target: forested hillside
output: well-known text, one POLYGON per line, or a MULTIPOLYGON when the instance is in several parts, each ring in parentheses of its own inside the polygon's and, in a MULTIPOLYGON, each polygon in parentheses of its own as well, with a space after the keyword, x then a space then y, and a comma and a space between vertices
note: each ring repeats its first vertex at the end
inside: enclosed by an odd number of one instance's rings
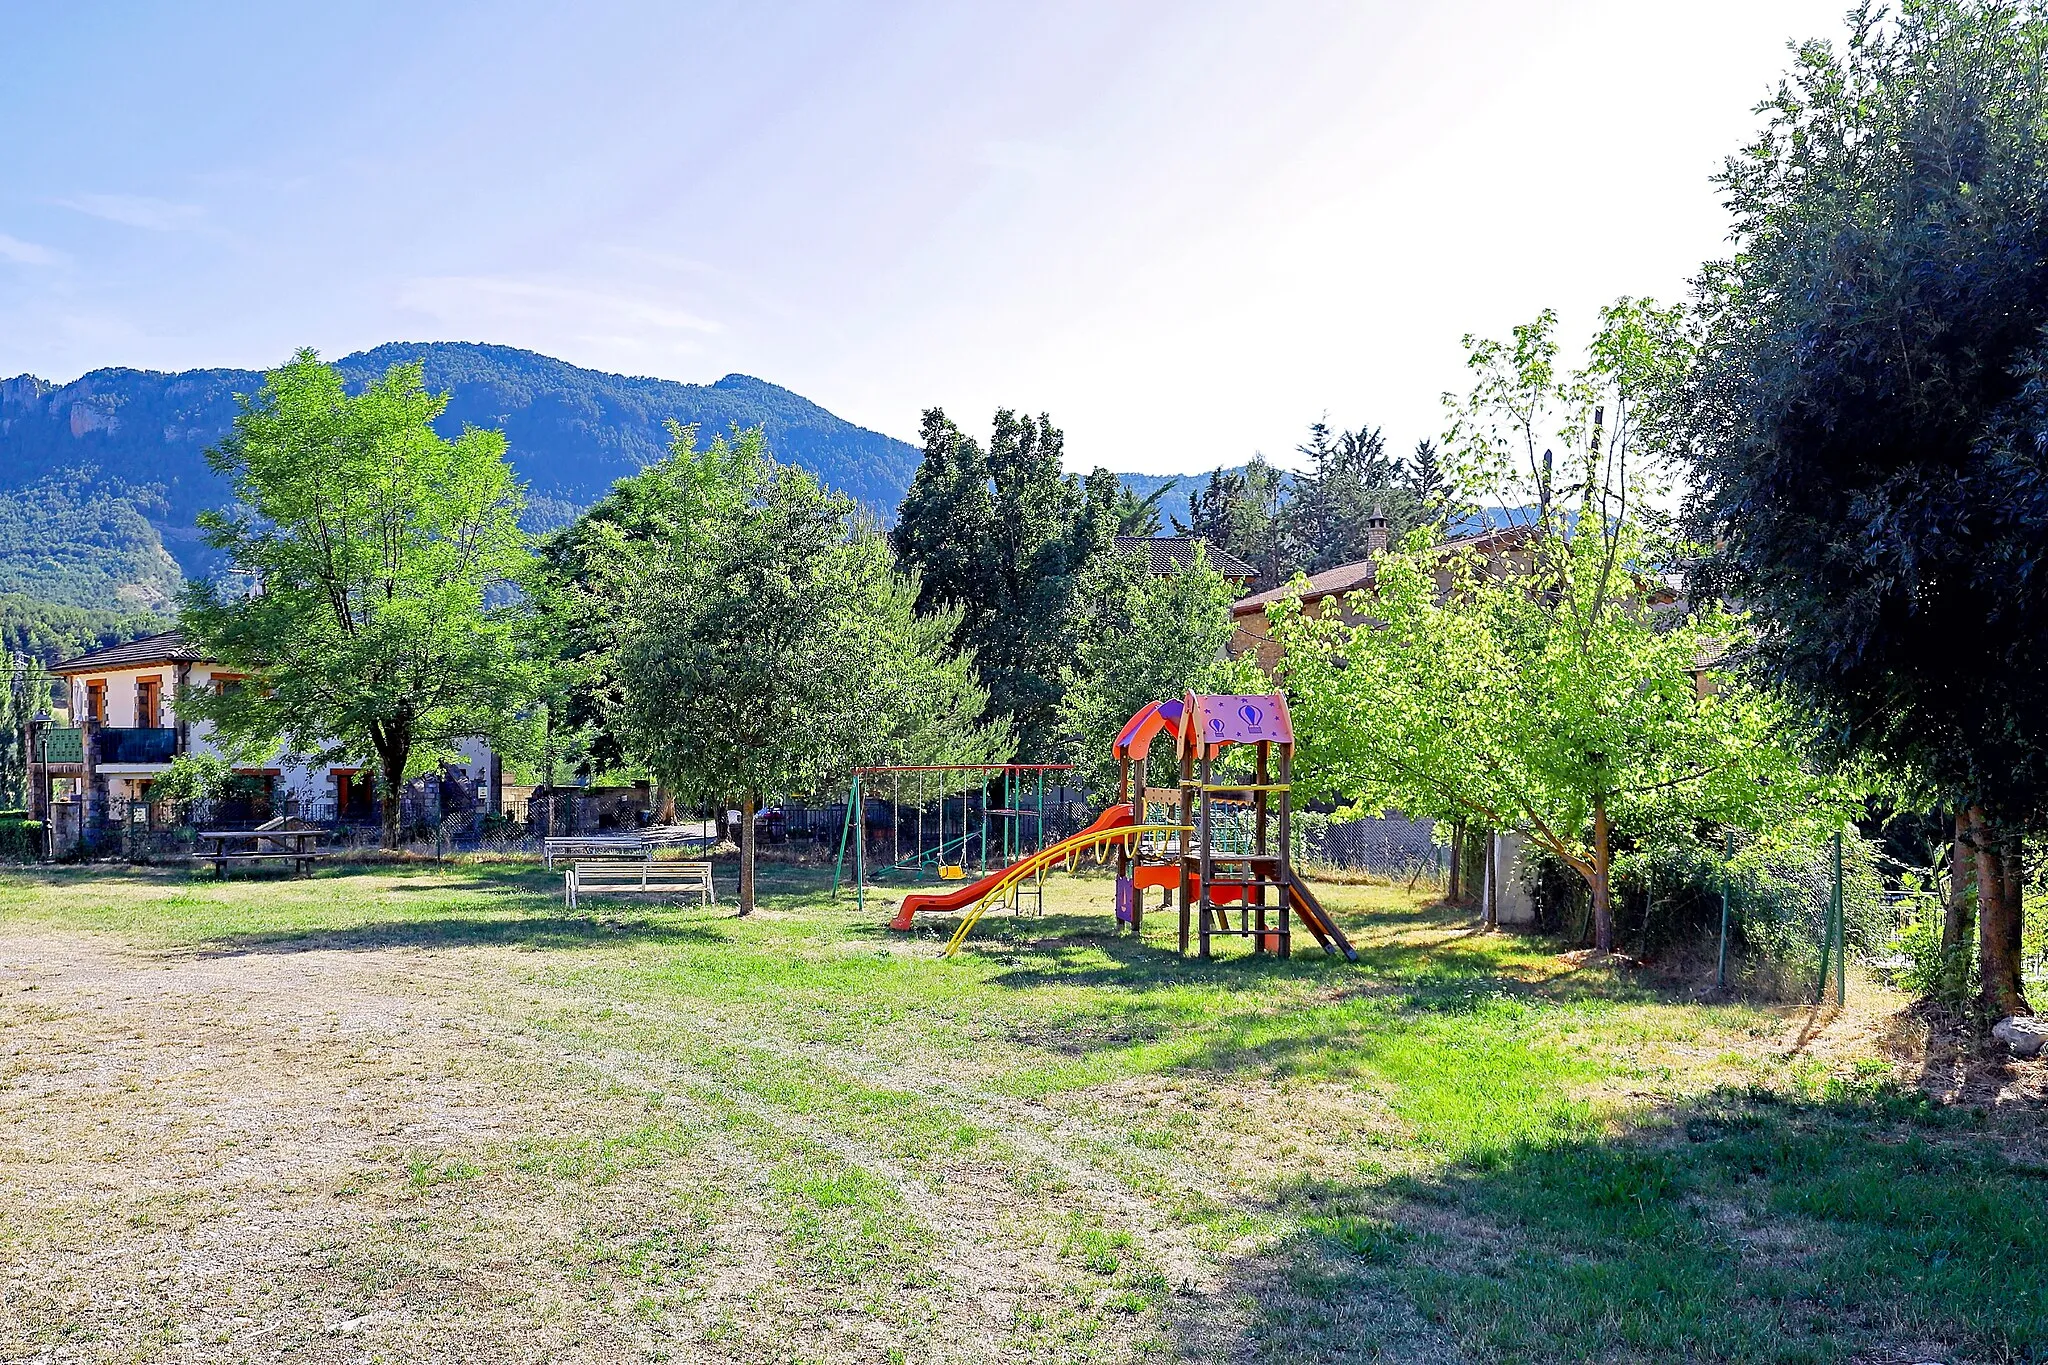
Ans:
MULTIPOLYGON (((227 432, 236 410, 234 395, 260 386, 257 371, 218 369, 166 373, 107 368, 60 387, 28 375, 0 382, 0 591, 24 591, 49 601, 148 606, 163 600, 179 575, 206 572, 210 555, 192 527, 197 512, 225 501, 225 485, 206 465, 205 452, 227 432), (50 518, 53 504, 65 508, 61 525, 50 518)), ((906 489, 918 453, 904 442, 855 426, 784 388, 739 374, 705 385, 604 374, 515 348, 461 343, 391 343, 336 362, 355 387, 400 361, 423 360, 428 387, 452 393, 439 427, 451 437, 466 424, 504 429, 513 465, 529 488, 531 529, 557 526, 666 449, 669 420, 698 425, 706 437, 733 427, 764 426, 772 451, 887 515, 906 489)))
MULTIPOLYGON (((216 368, 167 373, 110 368, 59 386, 29 375, 0 381, 0 629, 11 646, 46 655, 159 626, 183 576, 208 574, 217 566, 193 523, 199 511, 225 503, 227 486, 208 466, 204 454, 228 432, 237 410, 235 396, 261 386, 259 371, 216 368)), ((656 459, 667 449, 669 420, 696 425, 705 439, 736 427, 762 426, 775 456, 803 466, 892 521, 920 455, 905 442, 851 424, 785 388, 737 373, 706 385, 607 374, 509 346, 445 343, 389 343, 335 362, 354 389, 403 361, 421 360, 428 387, 452 395, 437 428, 452 437, 468 424, 504 430, 513 466, 528 489, 527 529, 538 532, 561 526, 602 497, 614 481, 656 459)), ((1140 497, 1173 480, 1162 511, 1178 515, 1201 481, 1193 476, 1123 475, 1140 497)))

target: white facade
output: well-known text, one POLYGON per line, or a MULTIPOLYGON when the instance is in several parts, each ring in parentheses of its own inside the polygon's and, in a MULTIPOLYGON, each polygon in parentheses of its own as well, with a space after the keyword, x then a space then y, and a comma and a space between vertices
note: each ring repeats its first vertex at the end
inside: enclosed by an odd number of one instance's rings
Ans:
MULTIPOLYGON (((92 718, 101 724, 99 759, 92 768, 93 778, 105 780, 105 795, 111 799, 143 800, 152 781, 168 769, 171 752, 210 753, 227 757, 212 741, 209 721, 180 721, 177 704, 183 689, 214 689, 236 684, 243 676, 204 660, 116 663, 104 668, 91 667, 92 654, 58 667, 68 686, 70 715, 74 726, 92 718), (136 761, 143 756, 163 761, 136 761)), ((363 765, 350 763, 309 764, 279 755, 262 765, 235 764, 235 772, 273 802, 291 801, 304 810, 332 800, 337 818, 370 818, 375 772, 363 765)), ((447 764, 444 772, 464 778, 494 808, 497 802, 494 755, 481 739, 459 741, 459 758, 447 764)))

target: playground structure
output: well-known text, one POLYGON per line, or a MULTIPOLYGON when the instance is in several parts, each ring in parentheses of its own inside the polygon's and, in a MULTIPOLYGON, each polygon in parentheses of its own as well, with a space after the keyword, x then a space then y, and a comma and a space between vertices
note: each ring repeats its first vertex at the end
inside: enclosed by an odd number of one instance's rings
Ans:
POLYGON ((1040 892, 1044 875, 1055 867, 1076 868, 1083 857, 1116 858, 1115 911, 1117 920, 1142 934, 1145 890, 1162 889, 1179 910, 1179 952, 1186 954, 1192 936, 1201 958, 1210 958, 1216 934, 1249 937, 1255 953, 1291 956, 1293 919, 1298 918, 1327 952, 1356 960, 1354 949, 1291 865, 1291 773, 1294 737, 1284 698, 1277 695, 1228 696, 1189 694, 1181 700, 1150 703, 1129 720, 1114 742, 1120 773, 1118 798, 1084 829, 953 890, 909 894, 888 927, 907 932, 920 912, 962 911, 945 951, 952 956, 985 912, 1040 892), (1173 736, 1178 783, 1170 788, 1149 786, 1150 749, 1161 734, 1173 736), (1218 847, 1220 808, 1249 808, 1249 829, 1239 848, 1218 847), (1218 780, 1218 763, 1232 746, 1248 746, 1252 756, 1250 781, 1218 780), (1226 906, 1239 906, 1235 925, 1226 906))
MULTIPOLYGON (((832 887, 837 898, 851 857, 856 904, 864 911, 868 877, 895 872, 922 877, 933 873, 943 880, 965 880, 969 863, 979 862, 979 877, 989 874, 991 857, 999 869, 1046 848, 1046 792, 1049 773, 1056 785, 1072 764, 953 764, 861 767, 855 770, 850 788, 832 887), (871 869, 869 851, 873 823, 867 811, 872 802, 885 802, 889 813, 883 828, 887 860, 871 869), (904 850, 906 828, 910 850, 904 850)), ((1018 892, 1019 899, 1042 906, 1042 875, 1018 892)))

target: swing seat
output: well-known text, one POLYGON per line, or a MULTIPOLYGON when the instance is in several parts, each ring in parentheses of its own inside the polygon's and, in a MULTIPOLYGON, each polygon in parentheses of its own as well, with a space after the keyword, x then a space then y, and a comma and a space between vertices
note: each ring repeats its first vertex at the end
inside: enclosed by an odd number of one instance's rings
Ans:
POLYGON ((942 865, 938 869, 938 875, 941 880, 964 880, 966 876, 964 868, 960 865, 942 865))

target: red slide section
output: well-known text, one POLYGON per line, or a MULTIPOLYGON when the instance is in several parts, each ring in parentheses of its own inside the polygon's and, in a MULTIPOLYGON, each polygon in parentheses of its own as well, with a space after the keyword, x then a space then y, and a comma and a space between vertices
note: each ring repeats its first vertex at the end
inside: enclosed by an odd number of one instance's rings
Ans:
POLYGON ((900 931, 911 930, 915 912, 957 910, 971 906, 991 889, 1013 868, 1027 862, 1042 860, 1049 867, 1063 861, 1069 852, 1084 848, 1097 837, 1132 823, 1132 809, 1127 803, 1111 806, 1081 831, 1011 865, 994 871, 979 879, 965 883, 949 891, 915 893, 905 897, 888 927, 900 931))

